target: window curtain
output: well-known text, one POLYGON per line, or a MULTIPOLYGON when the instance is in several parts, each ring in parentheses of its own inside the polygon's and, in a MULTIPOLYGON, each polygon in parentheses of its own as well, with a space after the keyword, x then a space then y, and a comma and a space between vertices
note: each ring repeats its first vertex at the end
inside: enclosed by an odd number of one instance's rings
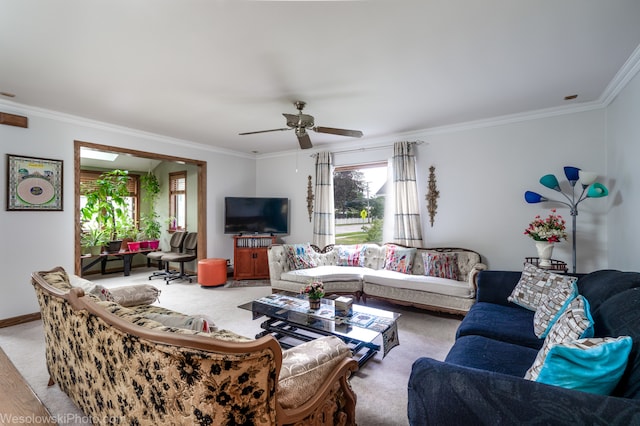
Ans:
POLYGON ((314 206, 313 243, 322 249, 329 244, 335 244, 335 220, 334 197, 332 156, 330 152, 319 152, 316 156, 315 191, 314 206))
POLYGON ((410 142, 398 142, 394 144, 394 151, 393 162, 395 211, 394 220, 394 230, 393 241, 398 244, 413 247, 422 247, 422 236, 416 174, 416 163, 413 151, 414 143, 410 142))

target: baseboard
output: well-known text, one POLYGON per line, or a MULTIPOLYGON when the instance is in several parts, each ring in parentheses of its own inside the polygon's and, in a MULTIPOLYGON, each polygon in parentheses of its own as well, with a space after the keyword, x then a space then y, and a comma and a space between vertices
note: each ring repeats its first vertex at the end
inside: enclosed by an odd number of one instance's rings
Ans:
POLYGON ((39 320, 41 319, 41 314, 39 312, 35 313, 29 314, 0 320, 0 328, 3 328, 39 320))

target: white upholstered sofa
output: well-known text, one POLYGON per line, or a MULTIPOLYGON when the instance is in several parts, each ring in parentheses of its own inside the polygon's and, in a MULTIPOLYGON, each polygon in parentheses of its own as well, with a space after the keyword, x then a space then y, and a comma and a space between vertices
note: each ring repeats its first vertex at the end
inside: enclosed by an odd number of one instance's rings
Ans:
POLYGON ((307 243, 303 244, 281 244, 271 246, 268 251, 269 268, 272 291, 299 292, 303 286, 316 279, 322 281, 327 294, 353 294, 357 300, 371 297, 432 310, 464 315, 474 303, 476 290, 476 277, 479 271, 486 268, 477 252, 462 248, 410 248, 393 244, 378 245, 370 243, 359 245, 341 245, 329 246, 322 250, 307 243))

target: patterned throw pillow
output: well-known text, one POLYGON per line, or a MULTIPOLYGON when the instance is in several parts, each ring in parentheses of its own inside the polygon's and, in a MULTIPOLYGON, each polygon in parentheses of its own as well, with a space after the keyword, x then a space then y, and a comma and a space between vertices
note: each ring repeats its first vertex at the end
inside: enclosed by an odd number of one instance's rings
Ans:
POLYGON ((458 258, 456 253, 438 253, 422 252, 425 274, 427 276, 445 278, 454 280, 458 280, 458 258))
POLYGON ((581 295, 579 295, 572 300, 567 308, 560 316, 550 330, 544 341, 542 348, 540 349, 534 362, 525 375, 525 379, 537 381, 538 376, 550 349, 555 345, 559 343, 574 341, 578 339, 593 337, 593 320, 591 316, 588 301, 581 295))
POLYGON ((632 346, 632 339, 628 336, 622 336, 617 338, 610 337, 581 339, 570 342, 559 343, 551 347, 535 381, 601 395, 610 395, 624 373, 632 346))
POLYGON ((551 328, 570 303, 572 299, 578 295, 578 290, 575 282, 563 282, 551 290, 548 295, 543 297, 541 303, 536 310, 534 317, 534 333, 540 338, 545 338, 551 328))
POLYGON ((311 256, 313 250, 308 242, 304 244, 298 244, 286 245, 284 246, 287 256, 291 270, 295 270, 312 268, 317 266, 317 264, 311 256))
POLYGON ((404 273, 406 274, 411 273, 414 259, 417 249, 415 248, 406 248, 391 244, 388 244, 386 248, 384 264, 384 269, 404 273))
POLYGON ((357 245, 353 246, 338 246, 338 256, 336 264, 338 266, 364 266, 364 253, 366 246, 357 245))
POLYGON ((530 264, 525 264, 521 277, 508 299, 511 302, 530 310, 535 311, 542 301, 542 298, 549 293, 551 289, 557 286, 576 281, 576 277, 558 275, 547 270, 539 268, 530 264))

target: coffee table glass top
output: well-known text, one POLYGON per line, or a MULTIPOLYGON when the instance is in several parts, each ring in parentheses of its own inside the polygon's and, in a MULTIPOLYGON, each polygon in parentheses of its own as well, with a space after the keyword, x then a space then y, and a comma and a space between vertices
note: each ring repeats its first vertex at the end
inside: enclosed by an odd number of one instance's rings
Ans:
POLYGON ((399 318, 401 314, 383 310, 355 304, 352 305, 351 314, 346 316, 336 315, 334 301, 330 299, 322 299, 320 309, 310 311, 308 300, 305 298, 276 294, 270 295, 241 305, 238 307, 254 312, 254 320, 263 315, 290 323, 302 325, 333 334, 364 342, 371 342, 381 333, 388 329, 399 318))

